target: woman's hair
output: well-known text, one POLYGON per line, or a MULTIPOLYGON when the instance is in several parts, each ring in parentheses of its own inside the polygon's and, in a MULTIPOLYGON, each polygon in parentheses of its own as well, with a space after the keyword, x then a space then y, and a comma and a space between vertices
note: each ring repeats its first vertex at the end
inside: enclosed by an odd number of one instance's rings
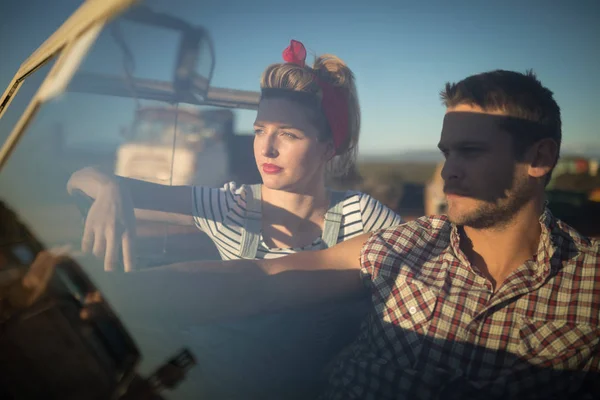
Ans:
MULTIPOLYGON (((328 165, 328 175, 339 176, 346 174, 355 163, 357 153, 360 128, 360 108, 353 73, 341 59, 333 55, 326 54, 316 58, 312 68, 291 63, 271 64, 264 72, 261 78, 261 89, 271 88, 284 89, 314 93, 321 97, 321 90, 314 78, 315 74, 319 80, 327 82, 336 87, 343 88, 348 97, 348 135, 346 139, 336 150, 336 154, 328 165)), ((324 132, 320 140, 332 140, 332 132, 324 132)))

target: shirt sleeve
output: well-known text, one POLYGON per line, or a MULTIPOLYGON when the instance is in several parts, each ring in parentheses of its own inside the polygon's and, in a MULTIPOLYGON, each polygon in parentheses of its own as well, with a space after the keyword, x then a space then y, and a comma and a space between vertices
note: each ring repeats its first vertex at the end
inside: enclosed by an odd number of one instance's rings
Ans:
POLYGON ((201 230, 208 234, 216 232, 218 226, 222 224, 229 212, 240 207, 242 187, 238 187, 235 182, 230 182, 219 188, 213 188, 202 186, 196 186, 192 187, 192 206, 195 225, 201 230))
POLYGON ((360 195, 360 207, 364 233, 379 231, 377 230, 385 229, 396 226, 402 223, 402 220, 400 216, 392 210, 368 194, 362 193, 360 195))
POLYGON ((360 260, 361 267, 360 271, 363 282, 366 287, 369 288, 374 279, 377 277, 381 269, 385 263, 386 258, 390 255, 389 249, 383 237, 385 231, 378 231, 376 232, 371 232, 370 236, 361 249, 360 260))

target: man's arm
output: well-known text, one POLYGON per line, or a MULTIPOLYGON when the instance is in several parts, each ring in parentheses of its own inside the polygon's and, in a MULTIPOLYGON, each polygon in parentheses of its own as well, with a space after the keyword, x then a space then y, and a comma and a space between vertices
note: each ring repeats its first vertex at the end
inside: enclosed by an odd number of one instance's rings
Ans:
POLYGON ((119 275, 105 274, 100 281, 112 278, 110 282, 99 282, 103 290, 117 310, 127 318, 153 318, 160 316, 197 323, 203 323, 215 320, 276 311, 357 296, 366 295, 360 274, 360 252, 370 234, 365 234, 325 250, 303 252, 272 260, 242 260, 184 263, 119 275))

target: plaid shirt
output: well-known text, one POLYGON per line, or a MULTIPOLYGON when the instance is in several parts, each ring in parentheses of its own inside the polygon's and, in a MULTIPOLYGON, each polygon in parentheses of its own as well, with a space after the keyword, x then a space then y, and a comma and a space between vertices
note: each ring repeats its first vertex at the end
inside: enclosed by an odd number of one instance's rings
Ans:
POLYGON ((507 399, 580 398, 584 390, 594 398, 600 398, 597 387, 600 376, 600 242, 581 236, 546 210, 540 218, 542 233, 537 255, 513 272, 495 294, 490 282, 472 267, 459 247, 459 230, 443 216, 427 217, 373 234, 364 247, 361 256, 362 270, 371 293, 373 309, 358 339, 338 363, 331 376, 325 399, 507 399))

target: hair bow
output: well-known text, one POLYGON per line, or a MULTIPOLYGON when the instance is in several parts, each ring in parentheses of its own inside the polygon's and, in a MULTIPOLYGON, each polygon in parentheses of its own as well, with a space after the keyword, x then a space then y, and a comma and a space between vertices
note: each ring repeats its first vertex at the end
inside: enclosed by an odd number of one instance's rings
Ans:
POLYGON ((283 58, 285 62, 290 63, 296 64, 304 68, 307 54, 306 50, 304 46, 301 42, 295 40, 291 40, 290 44, 283 52, 283 58))
MULTIPOLYGON (((321 89, 322 95, 322 108, 331 130, 334 147, 336 151, 346 142, 349 132, 348 97, 344 90, 320 79, 314 73, 314 79, 321 89)), ((283 52, 283 58, 285 62, 295 64, 305 68, 307 54, 304 44, 295 40, 291 40, 290 44, 283 52)))

